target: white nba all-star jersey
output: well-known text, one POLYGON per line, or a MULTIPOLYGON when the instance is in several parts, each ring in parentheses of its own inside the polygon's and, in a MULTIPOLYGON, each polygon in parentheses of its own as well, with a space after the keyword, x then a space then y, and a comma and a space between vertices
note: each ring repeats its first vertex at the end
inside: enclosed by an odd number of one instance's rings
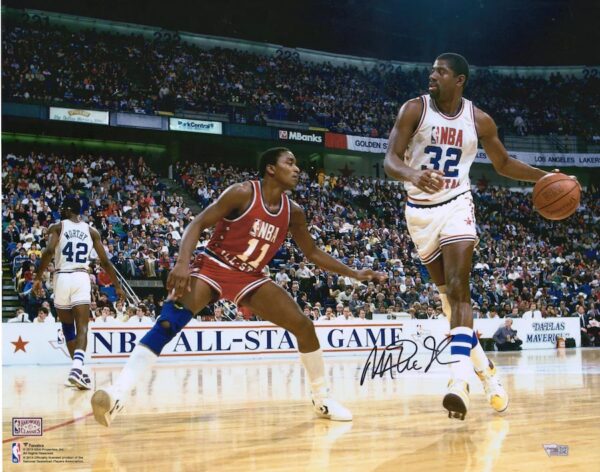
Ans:
POLYGON ((93 243, 88 224, 83 222, 76 223, 67 219, 60 222, 62 226, 61 230, 59 243, 56 248, 55 255, 55 268, 60 272, 70 272, 84 269, 88 269, 90 253, 93 247, 93 243))
POLYGON ((409 182, 403 182, 408 194, 408 201, 414 205, 429 205, 438 204, 449 200, 460 194, 470 190, 469 170, 476 156, 478 140, 475 125, 473 103, 463 97, 460 110, 455 117, 448 117, 438 110, 434 101, 428 94, 420 97, 423 102, 423 111, 419 124, 410 141, 405 154, 405 163, 412 168, 421 170, 428 169, 439 170, 444 173, 444 188, 433 195, 422 191, 409 182))

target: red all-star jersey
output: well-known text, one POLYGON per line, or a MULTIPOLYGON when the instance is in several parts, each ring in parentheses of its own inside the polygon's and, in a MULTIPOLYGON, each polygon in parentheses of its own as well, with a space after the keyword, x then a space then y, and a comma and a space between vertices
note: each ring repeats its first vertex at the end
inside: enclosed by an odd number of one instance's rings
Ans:
POLYGON ((283 243, 288 233, 290 214, 290 203, 286 194, 282 193, 279 211, 274 214, 268 211, 263 201, 260 181, 250 181, 253 189, 253 195, 252 202, 247 210, 240 216, 232 220, 224 218, 217 223, 214 233, 207 246, 205 254, 210 257, 240 271, 260 273, 264 267, 269 263, 283 243))

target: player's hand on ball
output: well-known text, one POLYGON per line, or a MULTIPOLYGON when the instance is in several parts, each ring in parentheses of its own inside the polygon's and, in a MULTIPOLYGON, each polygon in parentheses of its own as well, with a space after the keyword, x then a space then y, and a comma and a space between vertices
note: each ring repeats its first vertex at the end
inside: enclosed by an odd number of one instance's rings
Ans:
POLYGON ((437 170, 425 169, 427 170, 417 170, 415 172, 410 180, 416 187, 425 192, 432 194, 440 191, 443 187, 444 183, 443 179, 444 175, 441 171, 437 170))
POLYGON ((354 278, 360 281, 372 281, 377 283, 381 283, 385 281, 388 277, 386 273, 374 271, 370 269, 357 270, 354 278))
POLYGON ((191 292, 191 280, 189 270, 189 268, 185 265, 177 263, 169 274, 167 281, 167 289, 169 293, 168 300, 176 300, 183 296, 187 292, 191 292))

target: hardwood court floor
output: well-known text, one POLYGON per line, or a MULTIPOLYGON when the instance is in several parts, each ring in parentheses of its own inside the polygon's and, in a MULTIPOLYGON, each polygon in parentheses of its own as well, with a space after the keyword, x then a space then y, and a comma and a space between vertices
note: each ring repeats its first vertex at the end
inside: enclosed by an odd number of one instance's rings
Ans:
MULTIPOLYGON (((68 366, 3 367, 3 470, 160 471, 488 471, 585 471, 600 470, 600 349, 579 349, 560 352, 553 350, 490 354, 500 369, 512 402, 507 413, 501 416, 490 410, 475 376, 471 385, 471 408, 464 422, 448 419, 440 405, 448 374, 447 367, 437 366, 427 373, 407 373, 366 380, 362 387, 358 384, 366 356, 325 358, 334 396, 354 411, 353 423, 336 423, 313 417, 304 375, 297 359, 209 362, 195 365, 161 364, 141 383, 122 415, 108 429, 96 424, 90 413, 90 392, 83 393, 62 387, 68 366), (11 446, 16 441, 43 446, 52 459, 80 456, 80 464, 11 464, 11 446), (44 436, 12 439, 11 422, 13 417, 43 417, 44 436), (568 457, 548 457, 543 444, 568 445, 568 457)), ((113 380, 121 366, 92 366, 93 381, 100 386, 113 380)))

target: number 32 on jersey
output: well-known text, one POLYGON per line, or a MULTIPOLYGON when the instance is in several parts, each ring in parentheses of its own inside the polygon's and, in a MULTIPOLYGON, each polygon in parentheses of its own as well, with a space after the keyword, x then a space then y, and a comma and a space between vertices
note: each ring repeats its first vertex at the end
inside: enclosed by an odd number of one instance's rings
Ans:
POLYGON ((445 188, 453 188, 458 186, 458 179, 456 179, 459 175, 458 165, 462 155, 462 149, 451 147, 447 148, 445 154, 443 152, 443 147, 431 145, 424 148, 424 151, 431 156, 429 164, 420 166, 422 170, 430 169, 433 170, 442 170, 444 176, 445 188))

